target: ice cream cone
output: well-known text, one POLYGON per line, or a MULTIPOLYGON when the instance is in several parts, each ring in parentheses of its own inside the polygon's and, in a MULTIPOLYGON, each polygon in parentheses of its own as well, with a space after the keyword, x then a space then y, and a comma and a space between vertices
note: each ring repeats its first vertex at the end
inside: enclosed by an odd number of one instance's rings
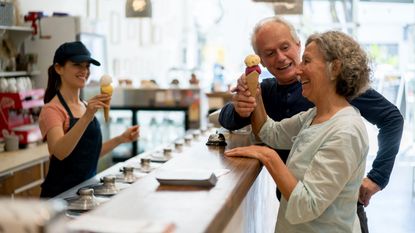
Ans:
MULTIPOLYGON (((104 116, 105 122, 109 122, 110 118, 109 114, 110 110, 110 107, 104 107, 104 116)), ((106 105, 107 103, 109 106, 110 102, 110 101, 107 101, 106 105)))
POLYGON ((258 82, 259 74, 261 73, 261 69, 258 65, 260 62, 260 57, 256 55, 252 54, 247 56, 244 61, 247 67, 246 66, 245 72, 248 88, 252 96, 256 97, 258 82))
MULTIPOLYGON (((109 75, 103 75, 100 81, 101 87, 100 89, 102 94, 107 94, 111 96, 112 96, 113 92, 112 79, 109 75)), ((104 107, 104 116, 105 122, 109 122, 110 118, 109 114, 110 110, 109 104, 110 106, 110 101, 108 101, 105 103, 109 106, 108 107, 104 107)))
POLYGON ((250 73, 246 76, 246 77, 248 88, 252 96, 256 97, 258 83, 259 73, 255 71, 254 71, 250 73))

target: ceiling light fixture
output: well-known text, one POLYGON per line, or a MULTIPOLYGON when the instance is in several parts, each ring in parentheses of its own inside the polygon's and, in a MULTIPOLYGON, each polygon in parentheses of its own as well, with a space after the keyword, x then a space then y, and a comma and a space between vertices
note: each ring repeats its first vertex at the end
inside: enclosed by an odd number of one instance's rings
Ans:
POLYGON ((126 6, 125 10, 126 14, 126 17, 151 17, 152 15, 152 7, 151 0, 127 0, 126 2, 126 6))

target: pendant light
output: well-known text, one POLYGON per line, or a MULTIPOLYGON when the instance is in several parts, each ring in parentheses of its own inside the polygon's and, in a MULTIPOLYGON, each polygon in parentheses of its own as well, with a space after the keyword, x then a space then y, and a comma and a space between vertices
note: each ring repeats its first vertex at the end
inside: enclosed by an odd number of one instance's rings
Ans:
POLYGON ((126 7, 125 9, 126 17, 151 17, 152 15, 152 7, 151 0, 126 0, 126 7))

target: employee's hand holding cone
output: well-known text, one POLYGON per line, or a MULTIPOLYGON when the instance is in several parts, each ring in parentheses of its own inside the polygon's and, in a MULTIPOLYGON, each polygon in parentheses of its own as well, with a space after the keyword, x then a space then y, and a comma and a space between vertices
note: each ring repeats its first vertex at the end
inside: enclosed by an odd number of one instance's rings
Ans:
POLYGON ((252 96, 255 97, 256 95, 258 83, 259 74, 261 73, 261 70, 259 66, 260 60, 259 56, 255 55, 256 54, 251 54, 246 57, 244 61, 247 67, 246 66, 245 72, 248 88, 252 96))
MULTIPOLYGON (((112 96, 113 92, 112 80, 111 76, 107 75, 103 75, 100 80, 100 89, 102 94, 107 94, 111 96, 112 96)), ((110 109, 109 104, 110 106, 110 101, 109 99, 107 103, 105 103, 109 106, 104 108, 104 116, 105 122, 108 122, 109 120, 109 113, 110 109)))

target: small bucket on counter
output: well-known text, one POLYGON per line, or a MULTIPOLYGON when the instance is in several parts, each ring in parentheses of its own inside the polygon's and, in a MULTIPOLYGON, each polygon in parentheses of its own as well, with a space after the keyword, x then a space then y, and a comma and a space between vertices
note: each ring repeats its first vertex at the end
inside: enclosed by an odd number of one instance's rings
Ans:
POLYGON ((4 136, 5 150, 8 151, 15 151, 19 149, 19 136, 17 135, 6 135, 8 136, 4 136))
POLYGON ((8 133, 10 132, 6 129, 4 129, 1 131, 4 139, 4 147, 5 151, 14 151, 19 149, 19 142, 20 136, 13 133, 8 133))

